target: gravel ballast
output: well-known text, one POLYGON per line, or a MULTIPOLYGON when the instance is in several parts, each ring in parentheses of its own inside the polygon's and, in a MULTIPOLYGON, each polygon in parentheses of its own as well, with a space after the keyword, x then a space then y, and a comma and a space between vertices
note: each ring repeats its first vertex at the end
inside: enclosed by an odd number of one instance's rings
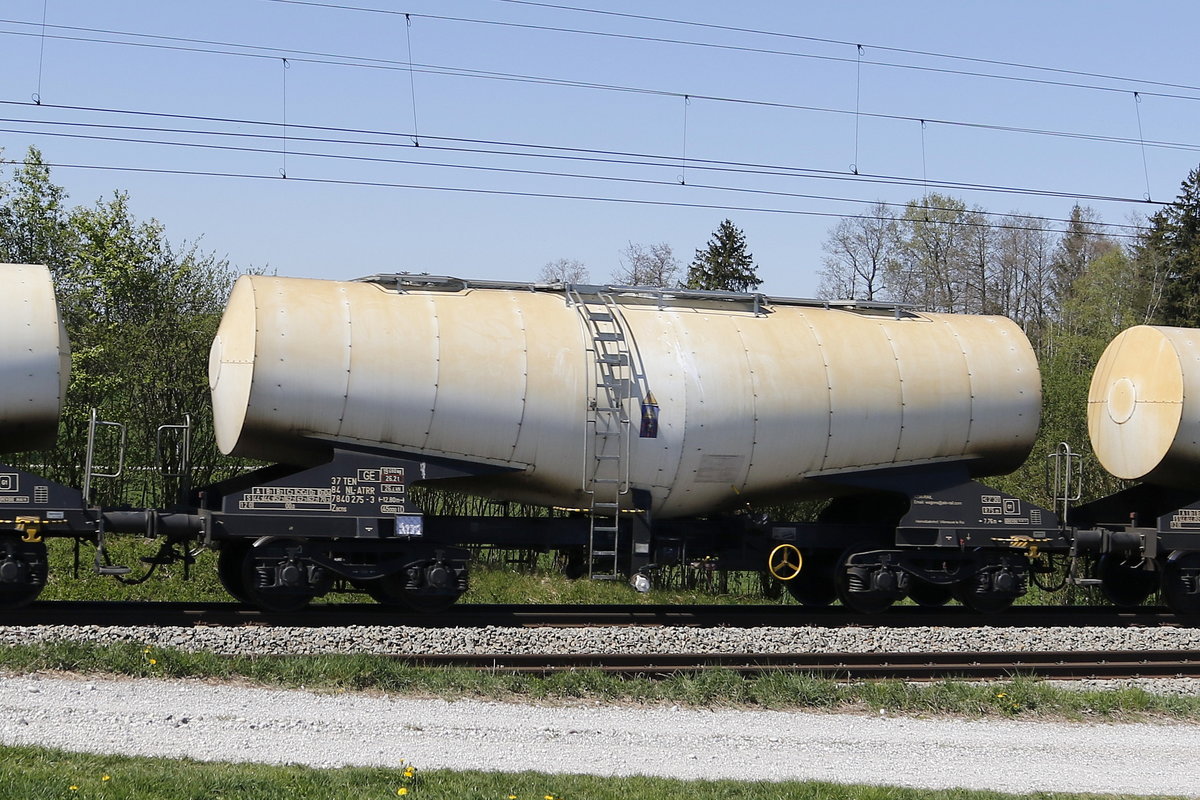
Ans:
POLYGON ((1200 796, 1200 727, 1188 725, 1031 723, 1001 720, 972 721, 790 712, 601 707, 597 705, 538 707, 475 700, 443 701, 278 690, 155 680, 39 676, 0 677, 0 741, 7 744, 40 745, 87 752, 336 767, 346 765, 397 766, 402 759, 421 768, 578 773, 618 776, 638 774, 689 779, 785 780, 790 779, 882 784, 929 789, 961 787, 1020 793, 1047 791, 1200 796))
POLYGON ((1200 629, 1093 627, 1006 628, 897 627, 761 627, 749 628, 638 626, 634 627, 538 628, 507 627, 449 628, 371 626, 319 627, 0 626, 0 645, 60 640, 100 643, 134 642, 152 646, 240 655, 348 653, 406 654, 605 653, 774 653, 967 652, 1087 650, 1200 650, 1200 629))

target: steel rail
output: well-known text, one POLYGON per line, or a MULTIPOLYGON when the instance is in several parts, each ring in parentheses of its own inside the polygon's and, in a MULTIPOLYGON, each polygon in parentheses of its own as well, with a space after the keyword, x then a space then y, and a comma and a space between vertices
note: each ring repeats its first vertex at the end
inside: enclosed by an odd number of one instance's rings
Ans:
POLYGON ((459 605, 439 614, 414 613, 374 603, 321 603, 295 613, 267 613, 235 602, 193 603, 125 601, 99 602, 77 601, 40 601, 23 608, 5 612, 5 625, 192 626, 202 625, 300 627, 334 627, 350 625, 404 626, 428 628, 653 626, 658 627, 854 627, 877 628, 934 627, 970 628, 1055 627, 1200 627, 1200 617, 1181 617, 1161 608, 1119 609, 1111 607, 1069 607, 1021 606, 998 614, 982 615, 958 606, 942 608, 896 607, 877 615, 862 615, 837 606, 815 608, 792 605, 459 605))
POLYGON ((1200 651, 1058 651, 1052 652, 839 653, 755 654, 724 655, 702 654, 651 654, 528 655, 524 654, 392 656, 396 660, 416 667, 439 668, 455 667, 473 670, 544 675, 555 673, 586 670, 629 676, 659 677, 719 669, 750 675, 785 672, 829 679, 894 679, 910 681, 927 681, 956 678, 997 680, 1023 676, 1048 679, 1200 678, 1200 651))

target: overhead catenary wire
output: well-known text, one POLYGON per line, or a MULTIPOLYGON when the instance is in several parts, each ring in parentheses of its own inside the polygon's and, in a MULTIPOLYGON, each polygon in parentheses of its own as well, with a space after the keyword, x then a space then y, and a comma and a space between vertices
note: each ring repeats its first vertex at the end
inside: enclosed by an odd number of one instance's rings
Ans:
MULTIPOLYGON (((840 219, 864 216, 799 209, 782 209, 773 207, 733 205, 561 193, 526 191, 472 187, 458 187, 378 181, 352 180, 348 179, 292 176, 286 182, 345 186, 387 188, 542 199, 586 201, 590 202, 712 210, 840 219)), ((282 181, 278 175, 204 170, 189 170, 121 165, 55 163, 43 163, 54 169, 73 169, 167 175, 274 181, 282 181)), ((1042 228, 998 225, 967 220, 930 220, 928 222, 954 227, 1023 230, 1029 230, 1055 233, 1042 228)), ((1135 239, 1140 237, 1132 234, 1103 234, 1115 238, 1135 239)), ((13 159, 0 159, 0 165, 20 165, 21 161, 13 159)), ((1090 235, 1085 229, 1083 235, 1090 235)))
POLYGON ((861 51, 865 47, 888 52, 1035 71, 1102 79, 1200 92, 1200 86, 1117 75, 995 59, 892 46, 876 43, 864 44, 859 42, 792 33, 783 31, 758 29, 739 26, 641 14, 544 2, 537 0, 494 0, 503 3, 643 21, 663 23, 736 33, 857 48, 861 51))
MULTIPOLYGON (((901 176, 863 174, 853 175, 844 172, 783 165, 692 158, 688 160, 689 169, 772 177, 806 178, 894 186, 907 186, 1050 197, 1097 202, 1146 203, 1140 198, 949 181, 901 176)), ((670 155, 644 153, 459 137, 427 136, 426 140, 447 143, 441 146, 426 145, 426 149, 493 155, 602 163, 649 167, 669 167, 678 164, 678 159, 670 155), (477 145, 473 147, 458 147, 462 144, 477 145)), ((249 125, 273 131, 279 127, 279 122, 96 107, 57 105, 45 108, 245 126, 249 125)), ((403 132, 291 123, 289 129, 313 132, 349 134, 379 137, 384 141, 367 141, 320 137, 305 137, 303 141, 375 146, 408 146, 405 141, 411 134, 403 132)), ((70 122, 55 123, 36 120, 13 120, 30 124, 58 124, 77 127, 92 125, 114 129, 163 131, 186 134, 237 137, 278 138, 278 134, 254 134, 243 131, 216 131, 70 122)), ((29 106, 26 102, 0 100, 0 105, 29 106)), ((858 202, 869 202, 864 199, 852 199, 858 202)), ((293 134, 293 141, 301 141, 293 134)))
MULTIPOLYGON (((523 169, 366 156, 293 150, 289 151, 293 157, 363 162, 379 164, 395 164, 530 176, 592 180, 624 184, 663 187, 677 185, 676 181, 523 169)), ((52 131, 42 133, 48 136, 140 144, 147 144, 268 155, 280 152, 274 148, 168 141, 127 137, 110 137, 82 134, 72 134, 52 131)), ((691 183, 688 188, 791 199, 801 199, 860 204, 867 202, 861 199, 752 188, 691 183)), ((995 217, 1001 219, 1001 223, 988 223, 989 227, 1011 230, 1042 231, 1047 229, 1036 225, 1016 225, 1009 220, 1027 220, 1070 224, 1073 220, 1011 213, 1007 214, 967 209, 968 213, 983 218, 995 217)), ((903 209, 912 208, 926 213, 925 221, 940 221, 928 216, 928 212, 953 212, 959 209, 917 202, 901 203, 874 201, 872 205, 903 209)), ((1098 229, 1110 228, 1140 231, 1147 230, 1140 226, 1115 223, 1091 223, 1098 229)), ((1097 230, 1096 234, 1120 238, 1137 238, 1136 234, 1120 233, 1115 231, 1097 230)), ((28 131, 10 128, 0 128, 0 133, 20 134, 28 131)), ((861 214, 829 214, 834 217, 851 218, 865 216, 861 214)), ((281 170, 281 178, 294 177, 281 170)), ((277 137, 262 135, 265 140, 277 137)))
MULTIPOLYGON (((310 54, 297 59, 342 66, 408 70, 414 113, 412 144, 417 146, 416 101, 412 80, 415 72, 420 71, 457 77, 511 80, 561 86, 682 97, 684 104, 684 158, 674 160, 684 172, 679 183, 691 183, 685 179, 688 170, 777 177, 842 180, 853 180, 864 184, 921 186, 928 193, 930 188, 950 190, 988 192, 1047 197, 1062 197, 1074 200, 1129 203, 1144 203, 1148 198, 1135 198, 1112 194, 1088 193, 952 181, 929 180, 924 166, 925 154, 922 146, 922 179, 917 179, 901 175, 859 175, 856 162, 849 174, 841 171, 783 165, 769 165, 711 159, 690 159, 687 155, 687 105, 693 96, 689 94, 642 87, 618 86, 542 76, 527 76, 443 66, 413 64, 410 39, 407 55, 407 62, 301 51, 310 54)), ((623 164, 653 168, 666 156, 587 148, 570 148, 553 145, 446 137, 433 137, 436 141, 480 144, 477 148, 443 145, 431 149, 462 153, 474 153, 491 156, 565 160, 615 165, 623 164)), ((63 26, 48 26, 56 29, 97 32, 105 35, 135 37, 154 41, 128 42, 67 37, 73 40, 98 41, 106 44, 147 46, 246 57, 280 59, 279 53, 298 52, 289 49, 214 42, 186 37, 162 37, 158 35, 63 26), (223 50, 207 47, 185 47, 182 43, 210 44, 223 50), (236 52, 227 48, 240 48, 261 52, 236 52)), ((371 159, 344 153, 305 153, 297 153, 302 157, 386 161, 447 168, 476 169, 507 173, 656 185, 663 182, 647 179, 546 170, 532 170, 394 159, 371 159)), ((1137 145, 1145 151, 1146 146, 1186 150, 1200 150, 1197 144, 1145 140, 1140 131, 1137 139, 944 120, 920 120, 923 129, 926 124, 943 124, 1017 133, 1068 137, 1101 142, 1137 145)), ((741 103, 827 113, 854 114, 856 132, 855 159, 857 163, 857 128, 859 119, 863 117, 898 120, 909 120, 917 118, 862 112, 856 95, 855 110, 814 107, 745 98, 701 97, 718 102, 741 103)), ((837 202, 868 203, 868 199, 809 193, 698 183, 688 188, 715 191, 749 193, 786 198, 815 199, 837 202)), ((285 165, 282 174, 287 177, 287 141, 311 141, 314 137, 289 137, 286 110, 283 124, 285 165)), ((243 132, 185 130, 176 132, 190 135, 223 136, 247 135, 243 132)), ((1069 220, 1022 215, 981 212, 988 217, 1039 219, 1061 223, 1069 220)), ((406 28, 413 16, 471 22, 476 20, 394 12, 405 16, 406 28)), ((144 140, 139 143, 184 147, 192 144, 157 140, 144 140)), ((72 125, 80 123, 50 122, 43 120, 13 121, 28 124, 72 125)), ((226 119, 225 124, 270 125, 259 121, 226 119)), ((364 11, 374 10, 326 3, 294 3, 301 5, 322 5, 364 11)), ((1100 223, 1104 228, 1137 230, 1140 226, 1100 223)), ((135 112, 119 109, 90 109, 95 112, 156 114, 154 112, 135 112)), ((317 126, 298 126, 307 130, 346 131, 354 130, 317 126)), ((348 146, 385 144, 383 143, 342 140, 348 146)), ((387 132, 362 130, 363 135, 384 136, 387 132)), ((883 203, 888 207, 910 207, 905 203, 883 203)), ((863 216, 859 214, 828 214, 833 217, 863 216)), ((232 147, 208 145, 209 149, 240 149, 232 147)), ((0 34, 37 35, 0 30, 0 34)), ((856 59, 844 59, 862 65, 861 52, 856 59)), ((0 20, 12 24, 29 25, 23 21, 0 20)), ((284 65, 293 57, 283 56, 284 65)), ((117 141, 117 137, 106 137, 110 141, 117 141)), ((394 13, 389 11, 373 9, 382 13, 394 13)), ((393 141, 384 146, 397 146, 393 141)), ((929 210, 945 210, 931 206, 929 210)))
MULTIPOLYGON (((989 123, 864 111, 860 108, 843 108, 654 88, 440 65, 277 47, 75 26, 51 25, 47 27, 108 35, 164 40, 175 45, 141 41, 132 42, 46 33, 47 38, 121 46, 127 46, 256 59, 275 60, 285 56, 290 62, 354 68, 401 71, 470 79, 491 80, 672 98, 829 114, 907 123, 923 120, 926 124, 1025 135, 1073 139, 1084 141, 1193 152, 1200 152, 1200 143, 1178 142, 989 123), (188 42, 205 47, 184 46, 188 42)), ((40 37, 38 32, 0 30, 0 35, 40 37)), ((0 24, 37 25, 27 21, 0 19, 0 24)))
MULTIPOLYGON (((677 45, 852 64, 857 60, 853 57, 824 55, 760 47, 755 47, 664 37, 507 21, 433 14, 413 14, 414 17, 451 22, 493 26, 653 43, 677 45)), ((1126 94, 1130 88, 1041 78, 1037 78, 882 61, 863 61, 867 65, 977 78, 982 78, 1126 94)), ((392 15, 411 13, 397 10, 372 8, 314 0, 265 0, 269 2, 375 14, 392 15)), ((1183 94, 1159 91, 1142 91, 1143 95, 1194 101, 1200 100, 1200 87, 1182 86, 1195 94, 1183 94)))

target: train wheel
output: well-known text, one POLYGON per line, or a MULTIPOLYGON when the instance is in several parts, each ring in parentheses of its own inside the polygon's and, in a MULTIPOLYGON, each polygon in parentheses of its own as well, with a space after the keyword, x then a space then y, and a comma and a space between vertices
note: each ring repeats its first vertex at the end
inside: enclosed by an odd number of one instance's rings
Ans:
POLYGON ((1141 605, 1158 588, 1161 577, 1156 569, 1144 570, 1141 558, 1129 558, 1106 553, 1099 560, 1097 571, 1102 582, 1101 587, 1106 597, 1116 606, 1130 608, 1141 605))
POLYGON ((803 555, 803 567, 795 578, 783 584, 791 595, 802 605, 814 607, 827 606, 839 598, 835 579, 835 570, 839 560, 834 552, 818 550, 804 550, 803 555))
POLYGON ((44 542, 25 542, 19 534, 0 535, 0 609, 14 609, 26 605, 36 599, 45 585, 48 572, 47 550, 44 542))
POLYGON ((232 597, 241 602, 246 603, 252 602, 245 591, 245 583, 243 577, 243 567, 249 545, 243 542, 226 541, 222 545, 218 554, 217 565, 218 578, 223 587, 232 597))
POLYGON ((955 585, 953 591, 954 597, 967 607, 976 612, 987 614, 999 613, 1011 607, 1016 598, 1010 594, 989 590, 979 590, 974 580, 968 580, 955 585))
POLYGON ((1162 573, 1162 588, 1164 600, 1170 609, 1175 613, 1188 615, 1200 613, 1200 552, 1174 551, 1168 558, 1162 573))
POLYGON ((249 603, 265 611, 283 613, 298 611, 306 607, 318 593, 309 568, 301 556, 303 546, 299 542, 277 541, 258 546, 246 548, 242 559, 242 588, 249 603))
POLYGON ((924 607, 938 607, 946 605, 954 596, 953 585, 935 583, 911 576, 908 583, 908 596, 918 605, 924 607))
POLYGON ((838 597, 846 607, 863 614, 874 614, 882 612, 905 595, 901 585, 903 574, 886 564, 873 563, 854 558, 860 554, 847 551, 840 560, 834 575, 838 597))
POLYGON ((368 581, 362 581, 359 585, 374 599, 381 604, 404 609, 417 613, 436 613, 446 610, 456 602, 461 595, 456 593, 422 593, 418 590, 406 588, 407 579, 401 572, 368 581))

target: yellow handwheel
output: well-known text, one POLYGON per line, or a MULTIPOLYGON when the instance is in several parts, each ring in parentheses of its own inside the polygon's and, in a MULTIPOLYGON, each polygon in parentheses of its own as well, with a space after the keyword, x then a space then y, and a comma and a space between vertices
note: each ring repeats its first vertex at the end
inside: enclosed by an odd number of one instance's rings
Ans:
POLYGON ((768 557, 768 569, 771 575, 781 581, 789 581, 795 578, 801 571, 803 560, 801 552, 795 545, 785 543, 777 546, 771 551, 768 557))

